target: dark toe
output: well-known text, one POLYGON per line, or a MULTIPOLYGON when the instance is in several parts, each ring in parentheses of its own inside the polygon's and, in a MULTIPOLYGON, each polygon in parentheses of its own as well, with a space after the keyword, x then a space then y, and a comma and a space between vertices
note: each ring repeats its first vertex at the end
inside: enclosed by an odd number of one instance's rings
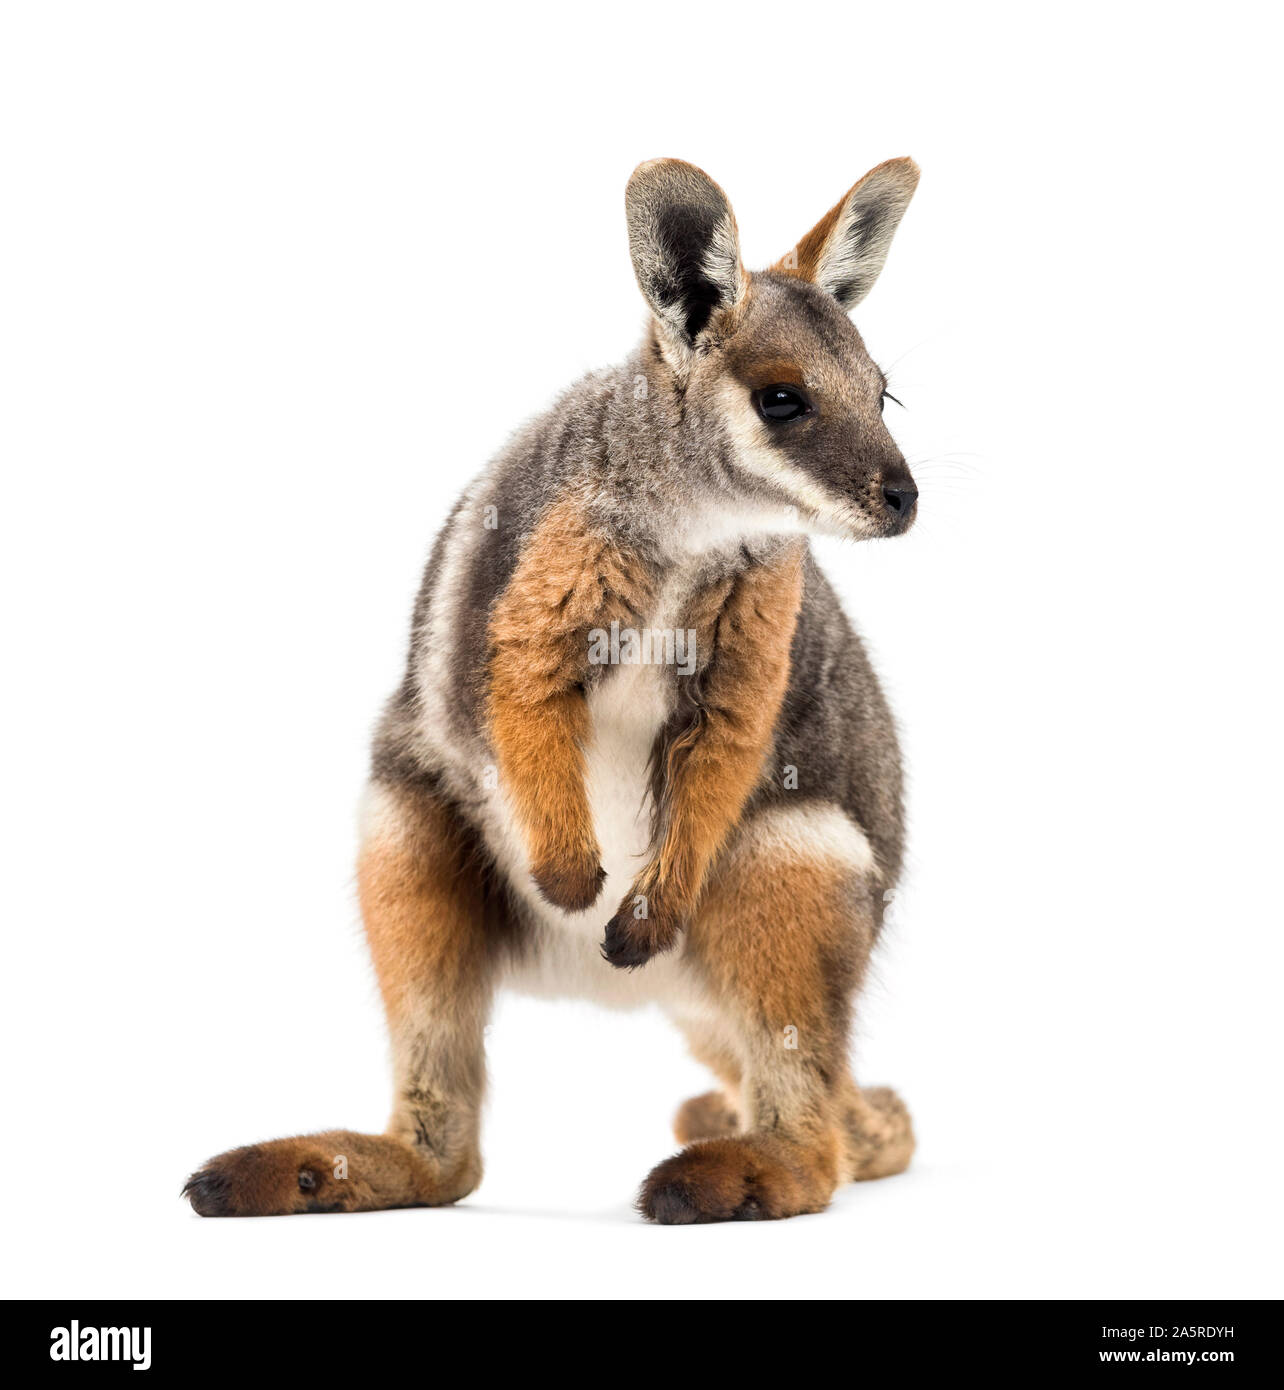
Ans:
POLYGON ((621 969, 634 969, 646 963, 654 953, 654 945, 649 936, 636 930, 637 923, 628 915, 617 913, 607 924, 601 949, 602 956, 610 964, 621 969))
POLYGON ((197 1214, 206 1217, 230 1216, 232 1212, 229 1183, 225 1174, 207 1169, 202 1169, 193 1174, 184 1185, 181 1195, 189 1200, 192 1207, 197 1214))

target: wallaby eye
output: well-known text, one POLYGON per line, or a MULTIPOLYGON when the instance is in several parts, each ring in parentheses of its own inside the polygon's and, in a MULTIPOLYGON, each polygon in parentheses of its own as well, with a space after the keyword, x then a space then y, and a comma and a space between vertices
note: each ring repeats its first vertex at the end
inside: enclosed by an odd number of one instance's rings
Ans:
POLYGON ((778 423, 796 419, 811 413, 814 408, 805 393, 794 386, 780 384, 766 387, 756 392, 754 398, 759 414, 769 423, 778 423))

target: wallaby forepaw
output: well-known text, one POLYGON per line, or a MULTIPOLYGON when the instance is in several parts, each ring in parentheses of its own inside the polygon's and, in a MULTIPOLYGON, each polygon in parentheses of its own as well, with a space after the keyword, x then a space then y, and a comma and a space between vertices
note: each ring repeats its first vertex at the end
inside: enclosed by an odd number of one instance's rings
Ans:
POLYGON ((565 859, 536 865, 532 868, 532 877, 542 897, 551 904, 569 912, 584 911, 597 901, 607 873, 600 863, 596 850, 591 855, 582 856, 578 861, 565 859))
POLYGON ((677 919, 663 913, 653 913, 649 918, 635 918, 630 899, 606 925, 601 951, 603 958, 618 969, 634 969, 647 963, 653 956, 669 950, 676 942, 680 929, 677 919))

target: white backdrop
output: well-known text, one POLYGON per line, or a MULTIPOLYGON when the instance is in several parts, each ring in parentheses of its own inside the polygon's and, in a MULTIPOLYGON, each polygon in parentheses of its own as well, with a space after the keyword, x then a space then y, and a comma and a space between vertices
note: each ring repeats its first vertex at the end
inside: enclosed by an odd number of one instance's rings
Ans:
POLYGON ((1086 4, 1061 14, 1020 5, 697 5, 615 6, 10 4, 0 20, 0 338, 3 344, 4 794, 6 1292, 66 1296, 1279 1296, 1278 516, 1279 207, 1270 7, 1086 4), (819 547, 894 697, 911 769, 912 870, 859 1020, 857 1075, 898 1086, 914 1109, 921 1151, 905 1178, 842 1190, 828 1214, 771 1225, 653 1230, 628 1210, 637 1182, 671 1147, 670 1112, 708 1082, 661 1019, 512 999, 494 1019, 484 1185, 457 1209, 297 1221, 199 1221, 177 1194, 195 1164, 234 1143, 330 1126, 381 1128, 389 1099, 381 1018, 353 904, 354 817, 373 719, 401 672, 411 603, 427 549, 456 492, 512 429, 581 371, 623 355, 644 321, 627 257, 622 187, 640 159, 673 154, 705 166, 733 198, 749 263, 774 260, 874 162, 907 153, 924 172, 881 281, 855 320, 908 410, 888 415, 923 489, 920 525, 895 544, 819 547))

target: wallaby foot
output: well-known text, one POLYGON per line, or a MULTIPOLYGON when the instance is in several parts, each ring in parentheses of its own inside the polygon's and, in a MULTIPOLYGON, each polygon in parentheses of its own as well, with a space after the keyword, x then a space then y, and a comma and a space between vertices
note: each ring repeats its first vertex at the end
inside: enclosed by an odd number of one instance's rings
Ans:
POLYGON ((896 1092, 887 1087, 858 1088, 853 1084, 844 1099, 841 1112, 845 1143, 845 1176, 850 1180, 871 1180, 901 1173, 908 1167, 916 1146, 909 1110, 896 1092))
POLYGON ((455 1201, 473 1189, 481 1176, 480 1159, 472 1158, 444 1177, 411 1147, 391 1137, 332 1130, 308 1136, 286 1138, 234 1149, 212 1159, 189 1178, 182 1192, 201 1216, 254 1216, 363 1211, 423 1205, 440 1205, 455 1201))
POLYGON ((739 1117, 724 1092, 716 1090, 687 1100, 679 1109, 673 1121, 674 1134, 678 1142, 684 1145, 705 1139, 726 1137, 738 1133, 740 1129, 739 1117))
POLYGON ((660 1224, 699 1224, 728 1221, 771 1220, 820 1211, 827 1206, 837 1181, 833 1143, 810 1144, 761 1133, 697 1142, 655 1167, 644 1182, 636 1204, 644 1217, 660 1224))

